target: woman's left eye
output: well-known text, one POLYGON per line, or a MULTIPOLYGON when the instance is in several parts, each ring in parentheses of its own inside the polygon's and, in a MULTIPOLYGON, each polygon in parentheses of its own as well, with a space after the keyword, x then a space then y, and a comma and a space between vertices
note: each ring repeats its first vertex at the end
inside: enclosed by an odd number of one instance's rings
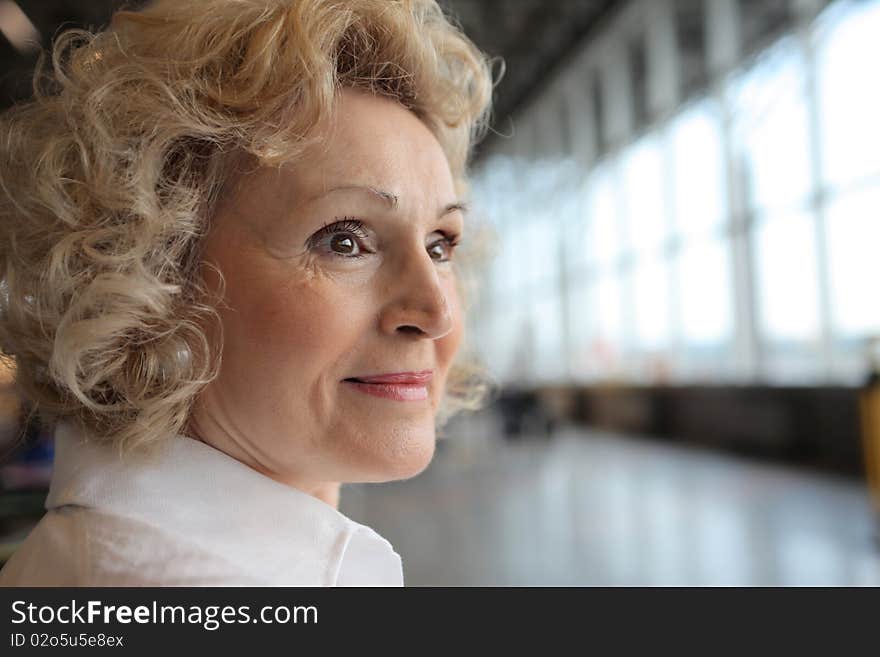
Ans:
POLYGON ((458 236, 444 236, 443 238, 432 243, 428 248, 428 253, 435 261, 442 262, 446 262, 451 260, 456 246, 458 245, 458 236))

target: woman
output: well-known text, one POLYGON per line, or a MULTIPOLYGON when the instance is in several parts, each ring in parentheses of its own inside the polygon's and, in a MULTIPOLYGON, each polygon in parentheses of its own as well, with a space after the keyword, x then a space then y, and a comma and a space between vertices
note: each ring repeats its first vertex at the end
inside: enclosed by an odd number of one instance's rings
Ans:
POLYGON ((55 44, 51 72, 33 102, 10 111, 2 124, 0 336, 4 353, 15 358, 19 389, 57 426, 55 469, 47 503, 48 512, 0 574, 4 585, 401 585, 401 560, 385 539, 336 510, 341 482, 382 482, 418 475, 433 458, 436 426, 481 397, 471 370, 462 362, 463 297, 455 252, 464 226, 464 178, 468 152, 486 117, 492 85, 485 58, 444 16, 433 0, 197 0, 160 0, 139 12, 119 11, 103 34, 67 33, 55 44))

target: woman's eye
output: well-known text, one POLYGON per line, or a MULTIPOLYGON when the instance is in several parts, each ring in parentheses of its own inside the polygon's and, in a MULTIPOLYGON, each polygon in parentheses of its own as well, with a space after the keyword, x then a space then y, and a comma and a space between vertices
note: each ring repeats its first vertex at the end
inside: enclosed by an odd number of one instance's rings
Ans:
POLYGON ((335 253, 347 256, 355 256, 360 255, 360 248, 356 238, 349 234, 345 233, 336 233, 330 237, 330 250, 335 253))
POLYGON ((445 262, 451 260, 457 242, 453 239, 445 236, 444 238, 433 243, 428 247, 428 251, 433 260, 440 262, 445 262))
POLYGON ((311 249, 345 258, 359 258, 370 252, 363 244, 362 240, 368 239, 368 235, 362 221, 347 218, 329 225, 325 225, 309 239, 307 246, 311 249))

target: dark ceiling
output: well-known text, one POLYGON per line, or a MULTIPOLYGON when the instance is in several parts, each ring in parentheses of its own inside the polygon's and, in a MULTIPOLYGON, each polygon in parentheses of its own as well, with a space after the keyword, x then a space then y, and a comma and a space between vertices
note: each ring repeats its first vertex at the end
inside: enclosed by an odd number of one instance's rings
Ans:
MULTIPOLYGON (((494 120, 495 126, 503 126, 507 118, 539 88, 549 71, 558 66, 579 42, 588 37, 597 24, 620 0, 440 0, 447 11, 456 17, 467 34, 490 56, 503 58, 507 71, 496 90, 494 120)), ((137 0, 16 0, 37 28, 44 48, 59 29, 75 26, 97 28, 106 24, 113 10, 124 4, 128 5, 139 4, 137 0)), ((35 52, 23 53, 15 49, 5 37, 0 36, 0 108, 26 97, 31 89, 29 76, 37 57, 35 52)))
POLYGON ((590 37, 592 32, 621 0, 439 0, 449 13, 458 19, 463 29, 480 48, 492 57, 501 57, 505 64, 505 75, 496 89, 494 101, 494 125, 506 133, 504 126, 507 118, 534 95, 549 78, 548 74, 558 67, 570 55, 577 45, 590 37))

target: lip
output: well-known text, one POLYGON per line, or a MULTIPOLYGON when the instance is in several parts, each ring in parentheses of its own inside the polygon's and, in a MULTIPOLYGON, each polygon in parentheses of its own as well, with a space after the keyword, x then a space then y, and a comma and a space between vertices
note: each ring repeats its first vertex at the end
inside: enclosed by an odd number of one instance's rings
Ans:
POLYGON ((423 370, 421 371, 414 371, 352 377, 360 382, 370 384, 394 384, 425 385, 433 378, 433 370, 423 370))
POLYGON ((346 379, 342 381, 354 389, 373 396, 400 401, 420 401, 428 399, 427 383, 433 378, 433 370, 424 370, 416 372, 402 372, 368 376, 346 379))

